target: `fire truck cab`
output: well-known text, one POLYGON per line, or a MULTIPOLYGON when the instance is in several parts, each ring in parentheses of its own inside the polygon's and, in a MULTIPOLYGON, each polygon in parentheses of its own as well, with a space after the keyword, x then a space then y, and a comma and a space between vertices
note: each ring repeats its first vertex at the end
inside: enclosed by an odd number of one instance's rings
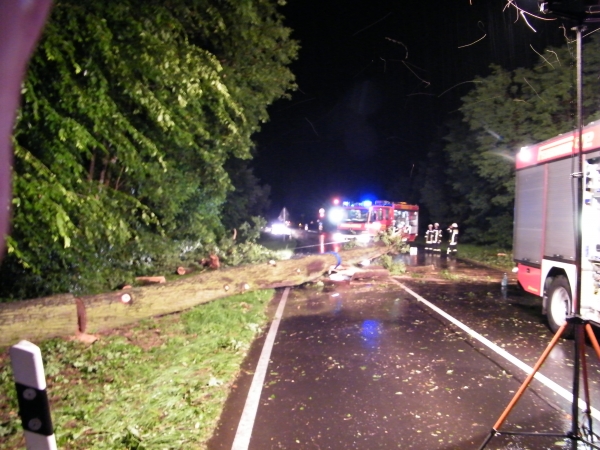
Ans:
POLYGON ((419 205, 413 205, 402 202, 396 202, 394 205, 394 217, 395 221, 394 225, 399 233, 402 233, 403 239, 409 242, 413 242, 416 238, 418 234, 419 205))
POLYGON ((418 233, 418 206, 400 202, 396 203, 382 200, 371 202, 351 203, 346 202, 341 206, 332 209, 333 221, 337 223, 336 239, 343 240, 357 239, 367 242, 379 233, 389 229, 393 230, 393 234, 401 233, 404 240, 413 241, 418 233))
POLYGON ((600 123, 592 123, 584 128, 582 133, 583 163, 582 174, 578 173, 578 154, 579 150, 578 133, 570 132, 531 146, 522 148, 517 156, 513 248, 514 258, 518 268, 518 281, 524 290, 541 297, 543 313, 547 316, 550 328, 555 331, 564 323, 566 316, 573 312, 573 299, 576 292, 577 280, 581 275, 581 287, 580 312, 583 319, 600 324, 600 123), (581 231, 581 266, 579 271, 576 262, 578 187, 579 176, 583 176, 583 195, 580 221, 581 231))

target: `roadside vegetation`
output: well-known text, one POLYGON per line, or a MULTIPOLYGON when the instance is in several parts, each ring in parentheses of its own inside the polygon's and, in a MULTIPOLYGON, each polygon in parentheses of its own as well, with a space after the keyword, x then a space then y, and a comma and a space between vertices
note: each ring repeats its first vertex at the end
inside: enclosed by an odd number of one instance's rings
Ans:
POLYGON ((397 254, 408 253, 410 248, 410 244, 402 239, 402 234, 393 234, 393 230, 391 228, 377 234, 374 239, 375 242, 381 242, 387 246, 392 254, 397 254))
POLYGON ((288 259, 292 257, 298 245, 297 239, 285 237, 285 239, 281 236, 276 236, 262 232, 257 242, 258 244, 272 252, 280 259, 288 259))
MULTIPOLYGON (((180 278, 176 271, 178 267, 184 267, 188 273, 192 272, 196 273, 209 270, 210 255, 217 256, 220 266, 236 266, 266 262, 272 259, 289 259, 296 245, 295 241, 283 243, 274 242, 267 238, 261 238, 261 228, 266 223, 265 219, 258 217, 251 218, 252 225, 247 222, 243 223, 236 231, 236 238, 225 236, 218 241, 208 245, 203 245, 198 242, 176 242, 158 240, 154 243, 157 253, 148 254, 142 261, 132 261, 128 267, 123 266, 108 278, 104 279, 107 283, 91 283, 91 278, 79 285, 74 284, 69 292, 75 295, 85 295, 106 292, 123 285, 137 286, 141 283, 135 280, 137 276, 163 275, 168 280, 180 278)), ((7 303, 27 298, 34 293, 31 286, 20 286, 24 279, 14 279, 4 278, 0 290, 0 303, 7 303)))
POLYGON ((460 279, 460 276, 450 270, 444 269, 440 271, 440 277, 447 280, 452 281, 456 281, 460 279))
POLYGON ((508 250, 492 246, 488 246, 469 244, 459 244, 458 249, 458 257, 483 264, 508 272, 512 270, 515 265, 513 259, 512 250, 508 250))
POLYGON ((382 255, 379 259, 380 264, 386 269, 388 270, 391 275, 402 275, 406 273, 406 265, 401 262, 395 261, 391 255, 387 254, 386 255, 382 255))
MULTIPOLYGON (((60 339, 54 339, 39 343, 43 356, 48 383, 48 390, 58 447, 62 449, 160 449, 203 448, 213 432, 232 384, 239 373, 240 366, 252 342, 264 327, 267 320, 266 307, 274 292, 266 290, 226 298, 198 306, 186 312, 145 320, 134 326, 126 327, 103 334, 91 345, 60 339)), ((0 356, 0 447, 7 450, 25 448, 8 354, 6 348, 0 356)))
POLYGON ((383 243, 388 247, 389 253, 381 256, 378 261, 384 268, 388 270, 391 275, 402 275, 406 273, 406 265, 402 262, 394 259, 394 255, 408 253, 411 245, 407 242, 402 240, 402 236, 398 234, 393 234, 391 229, 388 230, 381 232, 375 237, 374 241, 383 243))

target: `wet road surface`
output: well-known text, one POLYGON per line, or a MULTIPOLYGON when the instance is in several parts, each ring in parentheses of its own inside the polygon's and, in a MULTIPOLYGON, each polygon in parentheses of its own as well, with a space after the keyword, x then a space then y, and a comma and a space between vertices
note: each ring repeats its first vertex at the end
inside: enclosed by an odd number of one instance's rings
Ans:
MULTIPOLYGON (((431 273, 373 282, 311 284, 290 291, 270 357, 248 449, 370 449, 383 448, 440 449, 471 449, 479 447, 526 377, 523 371, 443 318, 400 286, 398 281, 528 365, 533 366, 553 336, 545 326, 538 303, 511 285, 507 300, 500 295, 501 273, 438 256, 433 260, 431 273)), ((571 404, 535 379, 499 431, 530 431, 562 434, 571 429, 571 404)), ((244 370, 232 392, 216 434, 209 443, 208 449, 231 449, 253 373, 265 337, 255 343, 245 363, 244 370)), ((555 347, 540 372, 570 392, 572 383, 573 341, 562 341, 555 347)), ((572 448, 568 441, 559 437, 499 436, 493 437, 486 449, 572 448)), ((597 358, 592 354, 588 364, 592 406, 598 406, 600 374, 597 358)), ((276 308, 280 292, 272 305, 276 308)))

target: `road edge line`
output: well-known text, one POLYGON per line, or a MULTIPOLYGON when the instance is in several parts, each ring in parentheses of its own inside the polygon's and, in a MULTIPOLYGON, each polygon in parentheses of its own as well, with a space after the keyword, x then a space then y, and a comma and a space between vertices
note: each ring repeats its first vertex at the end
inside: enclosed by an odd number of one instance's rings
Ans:
POLYGON ((261 352, 243 410, 232 446, 232 450, 247 450, 249 446, 263 385, 275 339, 287 300, 290 289, 289 287, 284 290, 261 352))

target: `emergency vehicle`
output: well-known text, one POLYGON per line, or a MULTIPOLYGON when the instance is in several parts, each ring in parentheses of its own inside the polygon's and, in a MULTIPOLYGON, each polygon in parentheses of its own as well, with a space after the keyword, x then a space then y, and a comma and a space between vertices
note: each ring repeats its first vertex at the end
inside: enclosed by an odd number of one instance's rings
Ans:
POLYGON ((563 324, 567 315, 571 313, 573 295, 576 291, 578 276, 581 276, 581 291, 580 312, 583 319, 600 324, 600 123, 591 123, 582 130, 583 192, 581 219, 581 274, 577 271, 576 248, 577 236, 576 212, 578 208, 577 195, 578 191, 579 151, 578 132, 570 132, 531 146, 522 148, 516 159, 516 178, 513 252, 518 271, 518 281, 525 290, 542 298, 542 307, 551 329, 555 331, 563 324))
POLYGON ((418 233, 418 215, 419 207, 402 202, 392 202, 381 200, 373 202, 367 201, 359 203, 344 202, 341 206, 330 209, 330 220, 337 224, 336 238, 342 240, 356 239, 368 241, 381 232, 392 229, 394 235, 400 233, 403 240, 414 241, 418 233))

